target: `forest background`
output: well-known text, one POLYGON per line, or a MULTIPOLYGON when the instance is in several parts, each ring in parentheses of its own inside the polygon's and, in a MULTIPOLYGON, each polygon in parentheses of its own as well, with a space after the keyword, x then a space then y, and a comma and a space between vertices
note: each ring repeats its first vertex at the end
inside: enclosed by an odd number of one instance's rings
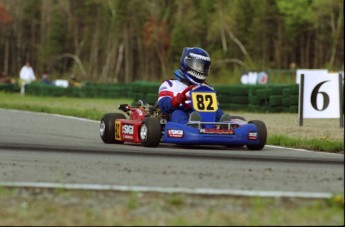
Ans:
POLYGON ((183 47, 197 46, 206 49, 212 58, 212 64, 209 81, 223 84, 241 81, 232 79, 240 76, 242 72, 275 69, 294 70, 298 68, 318 69, 323 68, 333 71, 344 70, 344 0, 0 0, 0 70, 17 79, 19 72, 26 60, 30 61, 38 77, 45 72, 49 73, 51 79, 66 78, 73 74, 83 81, 128 83, 139 80, 152 81, 159 81, 172 77, 174 70, 178 68, 183 47))

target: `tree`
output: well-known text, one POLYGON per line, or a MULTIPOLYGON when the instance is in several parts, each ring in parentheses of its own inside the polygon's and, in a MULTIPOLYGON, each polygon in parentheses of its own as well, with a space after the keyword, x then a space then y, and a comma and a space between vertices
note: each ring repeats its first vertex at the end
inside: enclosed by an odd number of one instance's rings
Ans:
POLYGON ((7 27, 8 26, 13 22, 13 18, 8 11, 4 5, 0 4, 0 37, 2 37, 0 43, 4 43, 4 46, 0 46, 0 51, 5 54, 3 54, 4 58, 3 66, 3 70, 6 74, 8 72, 9 56, 9 33, 7 27))
POLYGON ((242 70, 258 70, 270 68, 289 68, 291 63, 296 63, 299 68, 320 68, 324 67, 335 70, 342 69, 344 56, 344 17, 342 0, 226 0, 172 0, 168 1, 156 0, 143 1, 139 0, 50 0, 0 0, 0 63, 9 74, 16 75, 26 59, 30 59, 38 74, 44 70, 50 71, 51 79, 65 77, 74 74, 78 75, 79 79, 100 82, 122 82, 127 83, 138 80, 158 81, 171 75, 174 69, 179 67, 181 52, 184 47, 198 46, 208 50, 212 59, 212 75, 220 80, 223 75, 237 74, 242 70))
MULTIPOLYGON (((313 10, 314 12, 312 18, 313 26, 317 33, 324 37, 323 39, 321 40, 330 44, 327 45, 330 50, 326 55, 328 58, 328 62, 325 64, 329 68, 333 68, 335 63, 336 59, 343 60, 344 56, 343 57, 344 49, 343 45, 344 35, 344 13, 343 15, 344 7, 344 2, 339 0, 326 0, 328 1, 320 0, 314 0, 312 4, 313 10), (339 56, 337 59, 337 54, 339 56)), ((327 59, 322 59, 322 62, 326 62, 327 59)), ((342 63, 341 62, 337 62, 338 65, 342 63)))

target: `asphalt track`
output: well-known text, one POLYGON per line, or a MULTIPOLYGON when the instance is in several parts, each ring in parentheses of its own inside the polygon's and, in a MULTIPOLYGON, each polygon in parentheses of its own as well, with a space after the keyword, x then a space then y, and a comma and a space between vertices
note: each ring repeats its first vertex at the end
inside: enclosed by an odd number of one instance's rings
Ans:
POLYGON ((47 187, 57 187, 94 189, 105 190, 125 190, 222 194, 266 196, 328 197, 335 193, 344 193, 344 155, 294 149, 271 146, 267 146, 261 151, 250 151, 246 149, 234 149, 221 146, 193 146, 189 147, 163 144, 156 148, 148 148, 133 144, 114 145, 102 143, 99 134, 99 122, 71 117, 32 112, 0 109, 0 186, 47 187))

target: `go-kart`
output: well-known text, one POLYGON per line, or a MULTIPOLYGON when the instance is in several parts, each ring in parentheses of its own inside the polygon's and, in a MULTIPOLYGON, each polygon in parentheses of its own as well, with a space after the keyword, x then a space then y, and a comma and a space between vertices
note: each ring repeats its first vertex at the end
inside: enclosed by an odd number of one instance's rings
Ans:
POLYGON ((245 146, 251 150, 259 150, 263 149, 266 143, 267 131, 265 124, 259 120, 254 120, 247 122, 242 116, 231 116, 224 120, 217 122, 215 120, 218 104, 216 92, 213 88, 205 84, 200 85, 189 88, 191 100, 191 105, 198 118, 195 120, 191 119, 187 124, 180 124, 170 121, 170 115, 164 115, 156 105, 151 105, 139 100, 136 105, 122 104, 117 108, 125 113, 107 113, 102 117, 100 125, 100 135, 104 143, 111 144, 120 144, 125 142, 136 143, 140 143, 146 147, 156 147, 161 143, 167 143, 181 145, 223 145, 229 147, 241 147, 245 146))

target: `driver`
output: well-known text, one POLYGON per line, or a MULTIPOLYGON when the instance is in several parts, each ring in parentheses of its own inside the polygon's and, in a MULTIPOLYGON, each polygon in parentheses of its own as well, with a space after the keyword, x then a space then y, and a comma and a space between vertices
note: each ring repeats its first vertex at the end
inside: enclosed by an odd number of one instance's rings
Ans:
MULTIPOLYGON (((205 83, 211 64, 211 60, 209 54, 204 49, 197 47, 184 47, 180 62, 180 69, 174 71, 174 75, 175 79, 170 79, 165 81, 160 85, 158 95, 158 106, 163 114, 171 114, 170 121, 178 123, 185 124, 191 120, 199 120, 197 114, 191 114, 193 110, 191 104, 189 86, 195 86, 202 83, 205 83)), ((218 108, 216 115, 216 122, 221 120, 222 115, 230 117, 227 113, 224 115, 222 110, 218 108)))

